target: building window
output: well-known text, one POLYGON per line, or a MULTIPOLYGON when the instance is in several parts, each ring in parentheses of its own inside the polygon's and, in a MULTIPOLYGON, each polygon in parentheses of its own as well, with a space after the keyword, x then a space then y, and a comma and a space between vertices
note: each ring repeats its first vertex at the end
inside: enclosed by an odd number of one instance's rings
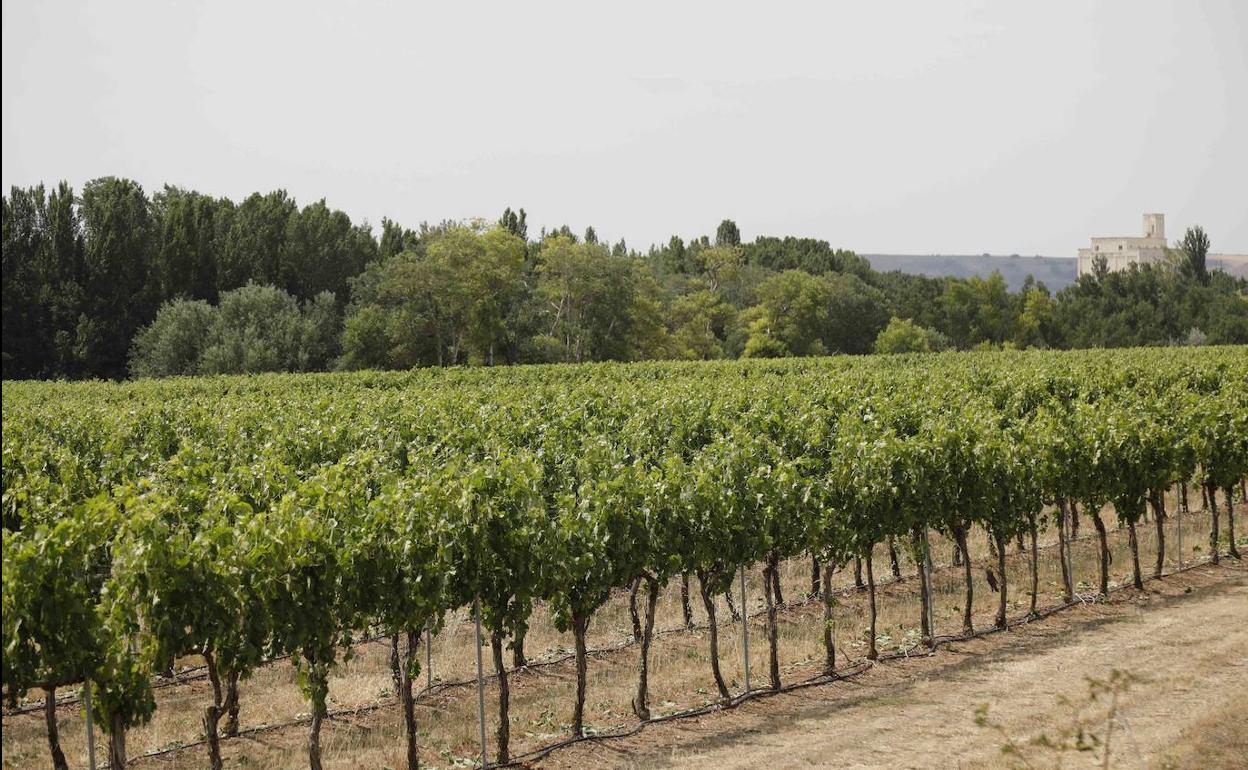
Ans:
POLYGON ((1122 246, 1120 243, 1118 246, 1118 250, 1121 251, 1123 247, 1122 246))

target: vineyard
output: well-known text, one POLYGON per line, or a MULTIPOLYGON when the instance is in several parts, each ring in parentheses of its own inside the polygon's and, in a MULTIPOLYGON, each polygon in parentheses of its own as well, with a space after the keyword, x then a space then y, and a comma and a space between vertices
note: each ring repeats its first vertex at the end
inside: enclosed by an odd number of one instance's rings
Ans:
POLYGON ((431 759, 497 764, 534 761, 560 745, 739 703, 793 685, 786 643, 819 668, 818 682, 835 681, 853 667, 1044 615, 1049 585, 1059 607, 1110 595, 1119 566, 1128 585, 1237 552, 1234 499, 1243 497, 1248 461, 1248 349, 1231 347, 527 367, 180 379, 126 383, 6 383, 3 394, 3 598, 6 767, 14 721, 44 719, 41 762, 68 767, 59 732, 69 708, 106 736, 109 767, 127 765, 127 736, 163 719, 169 710, 194 711, 197 728, 147 752, 189 752, 216 770, 244 734, 240 701, 285 689, 306 701, 291 724, 306 729, 306 764, 322 768, 321 728, 348 712, 336 687, 367 663, 384 673, 389 695, 362 699, 350 716, 385 707, 401 714, 402 761, 414 769, 421 759, 420 703, 437 696, 446 739, 431 759), (535 710, 538 687, 522 683, 511 702, 516 677, 567 661, 572 674, 557 713, 513 739, 514 709, 535 710), (624 707, 598 708, 592 687, 628 680, 624 707), (710 678, 691 703, 681 671, 696 662, 710 678), (889 596, 913 582, 918 602, 889 596))

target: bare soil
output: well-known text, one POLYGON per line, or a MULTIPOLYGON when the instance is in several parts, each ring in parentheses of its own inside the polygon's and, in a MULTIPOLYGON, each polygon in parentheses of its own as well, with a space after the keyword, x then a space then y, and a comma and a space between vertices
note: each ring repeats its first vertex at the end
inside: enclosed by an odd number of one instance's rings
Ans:
POLYGON ((718 768, 773 767, 898 768, 1102 767, 1103 750, 1057 752, 1036 744, 1042 734, 1052 740, 1082 724, 1097 741, 1104 739, 1107 698, 1089 704, 1089 678, 1105 680, 1114 668, 1141 678, 1119 697, 1109 766, 1116 768, 1248 768, 1248 567, 1229 559, 1220 567, 1204 566, 1146 584, 1144 591, 1118 591, 1108 602, 1076 607, 1004 632, 942 646, 935 655, 882 663, 851 679, 770 696, 706 716, 649 726, 631 738, 578 744, 549 756, 540 768, 718 768), (986 703, 991 727, 976 726, 976 709, 986 703), (1019 746, 1017 755, 1002 752, 1007 741, 1019 746), (1063 698, 1082 708, 1078 720, 1063 698))

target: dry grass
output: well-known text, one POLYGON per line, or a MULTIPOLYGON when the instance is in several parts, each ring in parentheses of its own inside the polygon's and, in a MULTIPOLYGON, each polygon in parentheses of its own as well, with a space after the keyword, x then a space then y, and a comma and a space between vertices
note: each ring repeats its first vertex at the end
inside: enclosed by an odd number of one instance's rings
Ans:
POLYGON ((1242 770, 1248 762, 1248 720, 1244 717, 1242 693, 1236 693, 1205 706, 1201 717, 1185 728, 1180 735, 1172 752, 1161 760, 1159 766, 1164 770, 1242 770))
MULTIPOLYGON (((360 644, 353 658, 337 668, 330 682, 330 709, 381 706, 353 717, 328 721, 322 736, 326 767, 402 767, 404 760, 401 718, 392 690, 386 642, 360 644)), ((517 754, 568 734, 575 679, 571 662, 519 671, 512 678, 512 751, 517 754)), ((715 689, 709 665, 707 632, 698 631, 661 634, 651 651, 651 705, 655 716, 714 701, 715 689)), ((422 697, 417 706, 423 759, 430 767, 463 765, 479 755, 475 685, 450 687, 422 697)), ((586 720, 590 730, 606 731, 634 724, 630 703, 636 683, 637 650, 634 646, 590 658, 586 720)), ((158 689, 158 711, 151 723, 129 733, 131 757, 202 738, 200 719, 209 695, 206 681, 158 689)), ((290 663, 277 663, 261 669, 241 687, 243 729, 289 721, 307 713, 290 663)), ((918 641, 919 607, 914 569, 907 550, 899 545, 905 581, 880 588, 878 631, 881 652, 914 646, 918 641)), ((303 726, 293 726, 223 742, 228 767, 300 768, 306 765, 303 726)), ((820 603, 812 602, 782 612, 779 639, 782 673, 823 658, 820 603)), ((475 675, 474 631, 470 616, 462 611, 449 616, 444 631, 432 641, 434 682, 470 679, 475 675)), ((866 653, 866 593, 852 590, 852 570, 838 572, 835 630, 841 664, 866 653)), ((938 635, 961 631, 962 571, 948 566, 951 543, 933 535, 935 616, 938 635)), ((42 713, 4 718, 4 768, 23 768, 48 764, 42 713)), ((627 644, 632 634, 625 593, 620 592, 594 616, 588 635, 591 649, 627 644)), ((765 684, 767 647, 762 629, 761 569, 748 571, 752 685, 765 684)), ((570 652, 572 637, 556 632, 544 610, 536 612, 526 645, 531 662, 570 652)), ((977 626, 991 624, 997 600, 983 579, 988 564, 987 537, 978 532, 972 536, 977 626)), ((734 693, 744 687, 740 625, 729 623, 720 631, 721 670, 734 693)), ((62 744, 73 767, 87 764, 82 713, 74 706, 59 709, 62 744)), ((1087 517, 1072 555, 1076 577, 1087 593, 1097 581, 1096 541, 1087 517)), ((1029 564, 1010 547, 1010 617, 1025 615, 1028 606, 1029 564)), ((810 588, 810 559, 794 559, 781 566, 785 598, 792 604, 804 599, 810 588)), ((1040 551, 1040 606, 1060 603, 1060 568, 1055 549, 1040 551)), ((1208 517, 1198 512, 1184 519, 1185 563, 1205 558, 1208 517)), ((681 625, 680 582, 671 582, 660 596, 656 629, 671 629, 681 625)), ((1111 529, 1112 585, 1131 581, 1126 532, 1111 529)), ((207 759, 203 748, 193 748, 144 763, 165 768, 202 767, 207 759)), ((1152 523, 1139 527, 1142 569, 1151 575, 1155 537, 1152 523)), ((492 754, 496 712, 496 692, 487 686, 487 720, 492 754)), ((882 545, 875 553, 877 580, 890 579, 887 552, 882 545)), ((1168 570, 1175 568, 1176 523, 1168 524, 1168 570)), ((690 586, 695 623, 706 622, 694 579, 690 586)), ((717 607, 722 624, 730 620, 722 596, 717 607)), ((1052 530, 1041 535, 1044 545, 1055 541, 1052 530)))

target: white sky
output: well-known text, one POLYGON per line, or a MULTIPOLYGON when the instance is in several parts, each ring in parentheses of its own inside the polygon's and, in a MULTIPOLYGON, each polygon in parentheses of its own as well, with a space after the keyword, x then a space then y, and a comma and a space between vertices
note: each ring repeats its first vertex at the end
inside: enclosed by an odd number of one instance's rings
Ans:
POLYGON ((1073 254, 1092 235, 1137 234, 1143 211, 1164 211, 1171 241, 1190 223, 1204 224, 1217 251, 1248 251, 1248 3, 1231 0, 1059 0, 1055 2, 568 3, 78 2, 6 0, 3 5, 3 187, 111 174, 135 178, 151 191, 166 182, 238 199, 253 191, 285 188, 303 204, 320 198, 376 225, 384 214, 404 223, 500 214, 504 206, 527 208, 531 230, 566 223, 641 248, 670 236, 710 233, 724 216, 736 219, 746 239, 762 234, 808 235, 863 252, 1073 254))

